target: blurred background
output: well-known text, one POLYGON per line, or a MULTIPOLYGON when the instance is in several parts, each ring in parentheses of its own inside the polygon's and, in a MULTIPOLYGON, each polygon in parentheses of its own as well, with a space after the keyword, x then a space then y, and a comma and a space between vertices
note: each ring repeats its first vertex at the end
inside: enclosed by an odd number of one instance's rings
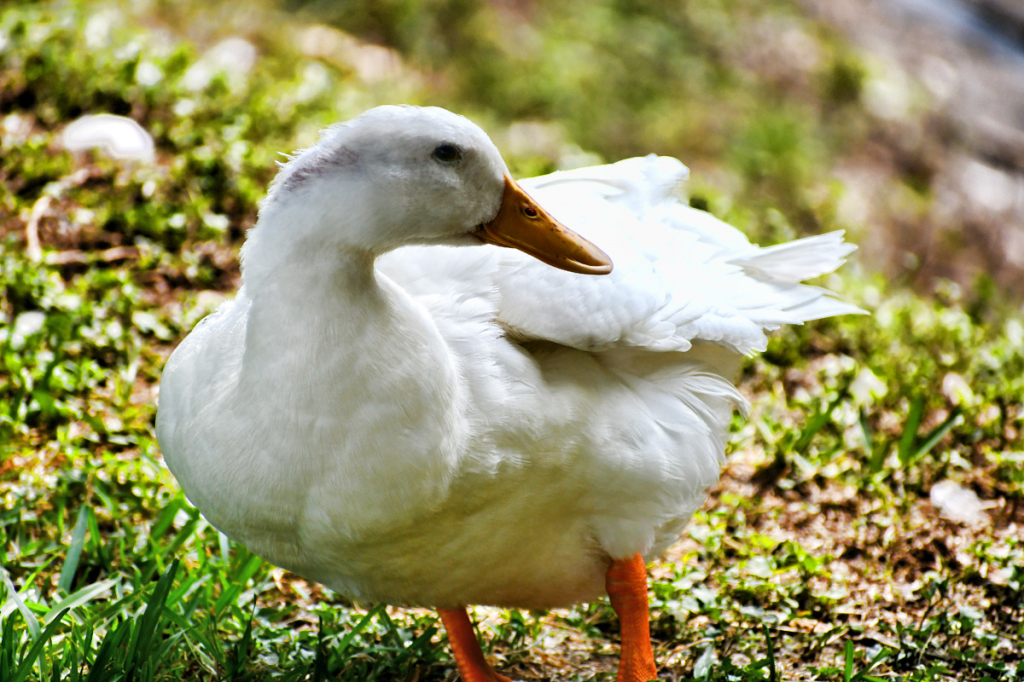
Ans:
MULTIPOLYGON (((178 155, 203 136, 210 154, 190 193, 209 194, 246 167, 253 170, 254 192, 272 175, 271 153, 308 145, 320 127, 386 101, 437 104, 467 114, 491 132, 518 174, 533 174, 655 152, 679 157, 693 169, 690 202, 732 221, 760 241, 776 241, 835 228, 849 229, 865 267, 929 293, 946 279, 960 295, 986 298, 1000 292, 1019 302, 1024 291, 1024 10, 1015 0, 617 0, 544 3, 527 0, 263 0, 248 3, 139 0, 132 2, 69 2, 29 6, 6 17, 0 97, 6 140, 57 129, 79 114, 105 112, 131 115, 155 137, 159 155, 178 155), (49 47, 37 53, 29 45, 43 42, 49 47)), ((252 222, 251 201, 221 207, 236 232, 252 222)), ((6 188, 4 204, 9 212, 22 208, 6 188)))

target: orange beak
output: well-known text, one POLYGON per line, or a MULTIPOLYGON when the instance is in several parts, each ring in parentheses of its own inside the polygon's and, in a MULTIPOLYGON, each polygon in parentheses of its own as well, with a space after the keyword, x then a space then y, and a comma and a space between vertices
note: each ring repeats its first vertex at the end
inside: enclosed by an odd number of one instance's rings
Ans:
POLYGON ((482 242, 518 249, 554 267, 575 273, 601 275, 611 273, 613 266, 611 260, 601 249, 561 224, 543 209, 510 177, 506 174, 503 196, 498 214, 493 220, 480 226, 473 234, 482 242))

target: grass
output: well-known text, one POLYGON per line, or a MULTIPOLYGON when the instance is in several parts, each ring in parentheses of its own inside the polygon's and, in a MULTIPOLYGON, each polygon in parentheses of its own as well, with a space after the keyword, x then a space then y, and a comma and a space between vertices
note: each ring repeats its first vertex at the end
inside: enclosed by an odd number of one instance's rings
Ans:
MULTIPOLYGON (((541 172, 593 152, 608 157, 657 149, 677 153, 706 170, 694 183, 690 200, 769 240, 843 227, 863 235, 868 227, 842 223, 834 209, 841 192, 828 177, 827 160, 837 141, 857 140, 859 65, 851 52, 778 2, 756 11, 750 3, 708 3, 691 13, 659 5, 646 13, 622 3, 574 10, 592 29, 601 60, 668 60, 660 76, 640 79, 620 106, 592 84, 599 75, 585 59, 566 74, 550 67, 535 48, 510 63, 507 45, 476 44, 470 55, 491 55, 491 64, 435 61, 420 53, 431 41, 386 12, 349 19, 370 34, 393 21, 405 27, 386 36, 429 70, 401 64, 384 85, 362 76, 354 62, 299 53, 287 37, 304 28, 288 21, 253 29, 262 57, 246 77, 216 76, 198 91, 182 84, 202 50, 182 34, 166 30, 183 9, 161 5, 143 17, 81 2, 6 6, 0 13, 0 591, 0 680, 410 680, 453 680, 453 664, 433 613, 351 603, 342 596, 269 565, 213 530, 184 499, 162 464, 152 430, 159 373, 171 347, 238 284, 237 249, 274 170, 275 152, 307 145, 319 127, 389 99, 439 103, 475 114, 496 135, 517 174, 541 172), (786 108, 759 116, 784 91, 782 82, 747 71, 730 46, 751 21, 779 18, 815 37, 827 58, 786 108), (155 163, 116 163, 95 152, 73 157, 56 143, 60 129, 82 113, 102 110, 131 115, 155 135, 155 163), (561 121, 547 147, 516 147, 516 120, 528 116, 561 121), (521 109, 504 106, 530 85, 504 76, 532 69, 548 74, 521 109), (721 122, 691 104, 677 127, 663 115, 682 98, 701 98, 721 122), (696 73, 682 94, 658 89, 676 72, 696 73), (614 135, 631 116, 644 123, 626 135, 614 135), (646 55, 641 39, 650 31, 659 49, 646 55), (740 142, 729 152, 722 141, 738 133, 740 142), (42 249, 25 248, 33 229, 42 249), (614 33, 625 16, 630 31, 614 33)), ((874 314, 826 321, 776 333, 766 354, 745 364, 740 387, 755 405, 750 422, 737 418, 723 480, 670 555, 651 566, 652 631, 664 678, 712 680, 1014 680, 1024 678, 1024 405, 1024 319, 991 286, 968 290, 944 281, 928 297, 851 266, 825 283, 874 314), (929 502, 932 486, 948 479, 978 494, 988 508, 973 524, 948 520, 929 502)), ((487 653, 501 669, 526 679, 614 680, 617 623, 606 603, 545 614, 477 608, 487 653)), ((553 10, 536 19, 541 46, 568 59, 581 48, 567 37, 570 15, 553 10)), ((468 26, 497 9, 467 3, 468 26)))

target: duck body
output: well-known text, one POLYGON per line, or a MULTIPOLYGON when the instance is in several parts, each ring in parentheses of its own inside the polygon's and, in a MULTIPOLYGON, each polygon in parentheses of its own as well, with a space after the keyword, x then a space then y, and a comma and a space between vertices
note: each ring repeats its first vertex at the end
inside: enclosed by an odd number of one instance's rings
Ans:
MULTIPOLYGON (((833 270, 852 249, 836 233, 760 250, 733 228, 680 202, 673 193, 687 170, 676 160, 651 156, 524 181, 522 186, 558 221, 605 251, 616 267, 602 278, 556 269, 526 253, 463 238, 497 213, 503 164, 478 128, 443 110, 392 107, 373 110, 292 160, 281 173, 242 252, 244 289, 196 328, 173 353, 162 377, 157 433, 167 463, 188 496, 215 527, 269 561, 360 600, 449 608, 472 603, 533 608, 564 606, 602 596, 610 564, 635 555, 654 557, 671 545, 718 478, 733 407, 745 404, 730 380, 742 356, 764 349, 766 329, 858 310, 800 281, 833 270), (417 125, 431 131, 425 153, 449 172, 442 142, 454 140, 464 172, 489 177, 471 192, 485 197, 458 207, 459 198, 426 210, 401 192, 381 190, 405 161, 385 158, 383 180, 374 175, 374 148, 359 141, 401 123, 415 148, 417 125), (392 237, 420 211, 465 211, 458 225, 435 233, 392 237)), ((428 195, 449 197, 446 176, 438 171, 428 195)), ((429 214, 421 222, 447 226, 453 219, 429 214)))

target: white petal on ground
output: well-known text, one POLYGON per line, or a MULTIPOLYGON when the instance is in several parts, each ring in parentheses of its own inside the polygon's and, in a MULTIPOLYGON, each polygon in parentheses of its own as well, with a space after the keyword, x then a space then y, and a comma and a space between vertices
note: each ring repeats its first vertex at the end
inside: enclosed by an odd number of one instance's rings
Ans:
POLYGON ((988 523, 988 517, 984 512, 985 506, 973 491, 963 487, 951 480, 945 480, 933 485, 930 495, 930 501, 943 518, 967 524, 988 523))
POLYGON ((72 152, 80 152, 96 148, 115 159, 131 159, 148 160, 154 157, 154 144, 152 138, 144 128, 131 118, 109 114, 85 115, 70 124, 63 132, 62 141, 64 148, 72 152))

